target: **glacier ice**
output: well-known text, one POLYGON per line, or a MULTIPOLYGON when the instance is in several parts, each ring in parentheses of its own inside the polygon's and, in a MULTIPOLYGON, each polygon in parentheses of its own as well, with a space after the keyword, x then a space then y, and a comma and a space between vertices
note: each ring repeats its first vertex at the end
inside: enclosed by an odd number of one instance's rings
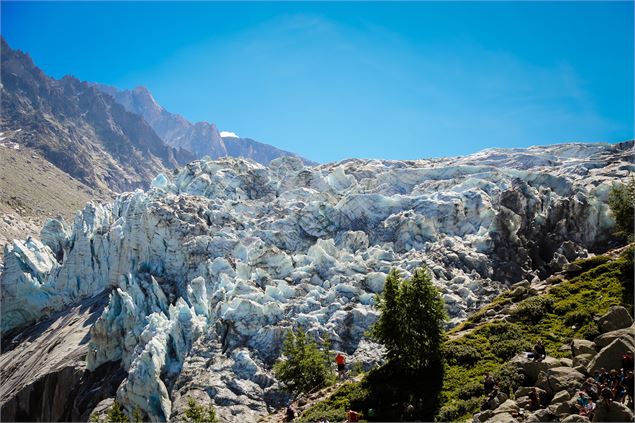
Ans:
POLYGON ((633 145, 570 144, 526 149, 490 149, 465 157, 410 161, 352 160, 306 168, 299 158, 277 158, 267 167, 242 159, 200 160, 189 164, 173 175, 158 175, 148 192, 123 193, 111 204, 89 203, 70 224, 52 219, 43 226, 40 240, 15 241, 5 249, 5 263, 1 278, 3 335, 105 290, 110 291, 110 301, 92 328, 86 367, 93 370, 103 363, 120 360, 128 375, 117 390, 117 399, 129 410, 139 407, 152 422, 179 417, 188 392, 217 406, 222 419, 248 420, 283 400, 271 368, 288 329, 299 324, 315 337, 328 336, 335 347, 367 366, 380 360, 380 350, 362 336, 378 316, 373 304, 391 267, 408 276, 418 267, 426 264, 443 295, 453 325, 488 301, 509 283, 546 275, 571 260, 585 255, 610 232, 613 222, 605 202, 612 183, 632 170, 633 145))

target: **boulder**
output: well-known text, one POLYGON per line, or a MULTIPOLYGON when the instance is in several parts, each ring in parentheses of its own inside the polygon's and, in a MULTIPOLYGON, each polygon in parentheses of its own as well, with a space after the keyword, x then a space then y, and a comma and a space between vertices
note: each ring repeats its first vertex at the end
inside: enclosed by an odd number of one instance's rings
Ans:
POLYGON ((633 411, 623 404, 613 401, 608 405, 603 402, 598 402, 593 419, 594 422, 632 422, 634 417, 633 411))
MULTIPOLYGON (((515 394, 514 394, 516 398, 521 397, 528 396, 531 391, 534 387, 519 387, 515 392, 515 394)), ((543 396, 547 394, 545 390, 536 387, 537 392, 538 394, 543 396)))
POLYGON ((561 422, 590 422, 589 418, 585 416, 582 416, 578 414, 572 414, 561 420, 561 422))
POLYGON ((536 386, 546 391, 552 395, 559 391, 579 388, 581 386, 584 379, 584 375, 572 368, 568 367, 556 367, 548 369, 547 371, 541 371, 538 378, 536 386))
POLYGON ((486 421, 493 416, 492 410, 485 410, 485 411, 478 413, 473 416, 473 423, 484 422, 486 421))
POLYGON ((593 358, 595 354, 594 355, 588 354, 581 354, 575 356, 572 361, 572 367, 582 366, 586 367, 590 362, 593 358))
POLYGON ((545 371, 551 368, 561 366, 560 360, 553 357, 546 356, 543 361, 534 361, 526 357, 523 352, 512 359, 511 363, 517 366, 527 379, 527 383, 532 384, 538 379, 538 376, 541 371, 545 371))
POLYGON ((594 355, 598 352, 595 343, 592 341, 581 339, 573 339, 573 352, 575 357, 581 354, 590 354, 594 355))
POLYGON ((557 421, 557 416, 556 416, 551 412, 547 409, 539 409, 533 413, 533 417, 534 416, 541 422, 550 422, 557 421))
POLYGON ((628 327, 633 324, 633 318, 629 314, 626 308, 619 306, 614 306, 606 313, 597 319, 597 324, 600 332, 604 333, 628 327))
POLYGON ((560 416, 564 414, 570 414, 574 412, 577 412, 577 410, 570 401, 566 401, 562 402, 548 406, 548 410, 552 413, 557 416, 560 416))
POLYGON ((624 336, 616 339, 598 353, 589 364, 587 368, 588 373, 591 374, 596 370, 600 370, 601 368, 612 369, 617 369, 621 368, 621 358, 622 354, 635 351, 635 344, 630 337, 624 336))
POLYGON ((510 413, 501 413, 495 415, 491 418, 486 421, 488 423, 516 423, 519 421, 513 417, 510 413))
POLYGON ((567 390, 562 390, 555 394, 551 402, 551 405, 556 404, 557 404, 571 400, 571 396, 567 390))
POLYGON ((603 334, 595 338, 595 343, 600 349, 608 345, 616 339, 625 336, 630 337, 635 343, 635 326, 629 326, 631 327, 624 328, 609 332, 603 334))
POLYGON ((504 413, 514 414, 514 413, 518 412, 519 408, 519 407, 514 400, 508 399, 498 406, 493 412, 494 415, 504 413))
POLYGON ((561 358, 560 361, 561 366, 572 367, 573 367, 573 363, 572 359, 566 358, 561 358))

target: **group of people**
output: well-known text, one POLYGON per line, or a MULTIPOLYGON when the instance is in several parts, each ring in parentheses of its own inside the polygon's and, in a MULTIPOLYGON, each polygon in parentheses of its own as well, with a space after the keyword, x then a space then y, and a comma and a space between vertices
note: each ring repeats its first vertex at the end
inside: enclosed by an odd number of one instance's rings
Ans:
POLYGON ((633 370, 622 368, 619 370, 614 369, 608 370, 603 368, 594 372, 593 377, 588 377, 578 394, 577 405, 581 415, 585 415, 592 418, 596 402, 601 401, 609 407, 612 401, 621 402, 632 408, 634 401, 634 375, 633 370))

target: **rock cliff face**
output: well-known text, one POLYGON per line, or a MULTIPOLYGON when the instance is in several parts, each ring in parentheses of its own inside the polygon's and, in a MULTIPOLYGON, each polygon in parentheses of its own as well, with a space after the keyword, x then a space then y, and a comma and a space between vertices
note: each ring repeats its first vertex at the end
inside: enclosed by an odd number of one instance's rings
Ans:
MULTIPOLYGON (((548 274, 604 242, 613 225, 605 200, 612 183, 633 171, 633 144, 570 144, 517 150, 488 150, 466 157, 412 161, 353 160, 307 168, 298 157, 277 158, 267 167, 248 160, 230 158, 192 162, 174 175, 157 175, 150 190, 122 194, 111 204, 88 204, 71 225, 51 219, 42 229, 41 240, 16 241, 5 249, 5 263, 1 281, 4 338, 34 321, 110 289, 109 302, 91 326, 86 358, 88 372, 119 361, 127 376, 117 388, 116 397, 129 411, 138 406, 152 422, 179 417, 188 395, 215 404, 222 419, 248 421, 285 400, 270 370, 288 329, 299 324, 317 338, 328 334, 336 349, 344 350, 368 366, 378 359, 377 349, 361 338, 377 317, 373 295, 382 291, 386 273, 395 266, 407 277, 417 266, 428 266, 445 300, 454 325, 513 282, 548 274)), ((0 405, 12 401, 15 393, 3 392, 0 405)))
POLYGON ((65 172, 92 187, 107 190, 122 191, 146 186, 155 174, 195 159, 192 153, 166 146, 153 130, 140 116, 128 112, 110 97, 88 84, 69 76, 56 80, 47 76, 35 66, 29 56, 13 49, 2 39, 1 93, 2 101, 2 114, 0 118, 1 131, 14 133, 11 140, 14 144, 39 151, 46 159, 65 172))
MULTIPOLYGON (((265 165, 275 158, 286 156, 298 157, 298 155, 248 138, 230 137, 223 137, 214 123, 202 122, 191 123, 180 115, 169 112, 157 103, 150 92, 144 87, 138 87, 132 90, 118 90, 117 88, 101 84, 91 84, 101 91, 110 95, 128 111, 140 115, 147 121, 166 144, 175 148, 187 150, 199 159, 207 156, 213 159, 227 156, 248 158, 265 165)), ((301 159, 307 164, 316 164, 305 159, 301 159)))

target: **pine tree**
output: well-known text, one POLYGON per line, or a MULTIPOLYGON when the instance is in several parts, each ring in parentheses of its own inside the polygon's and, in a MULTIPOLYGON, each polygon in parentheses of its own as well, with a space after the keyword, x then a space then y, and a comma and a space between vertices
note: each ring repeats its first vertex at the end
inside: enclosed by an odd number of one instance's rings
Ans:
POLYGON ((370 333, 370 337, 382 344, 386 347, 388 360, 396 361, 400 360, 399 335, 400 314, 399 305, 399 295, 400 287, 402 282, 399 273, 396 269, 392 269, 386 279, 382 295, 378 299, 378 308, 380 312, 380 317, 371 329, 370 333))
POLYGON ((129 422, 129 418, 123 411, 119 403, 115 401, 108 411, 107 416, 107 422, 112 423, 125 423, 129 422))
POLYGON ((379 299, 378 308, 381 314, 370 333, 373 338, 385 346, 388 361, 410 369, 416 372, 420 372, 430 364, 440 360, 440 352, 443 339, 443 328, 446 317, 445 306, 437 289, 433 286, 431 277, 426 269, 417 269, 409 280, 402 281, 397 271, 392 270, 386 279, 383 295, 379 299))
POLYGON ((633 240, 635 227, 635 176, 631 176, 629 180, 625 183, 613 186, 608 196, 608 203, 616 222, 617 235, 626 238, 629 242, 633 240))
POLYGON ((277 362, 274 366, 274 372, 276 376, 286 387, 289 391, 294 393, 307 392, 311 390, 325 386, 333 382, 334 377, 330 367, 328 348, 323 344, 322 351, 314 340, 308 338, 306 334, 301 328, 296 331, 291 330, 285 339, 283 346, 283 355, 287 358, 277 362))

